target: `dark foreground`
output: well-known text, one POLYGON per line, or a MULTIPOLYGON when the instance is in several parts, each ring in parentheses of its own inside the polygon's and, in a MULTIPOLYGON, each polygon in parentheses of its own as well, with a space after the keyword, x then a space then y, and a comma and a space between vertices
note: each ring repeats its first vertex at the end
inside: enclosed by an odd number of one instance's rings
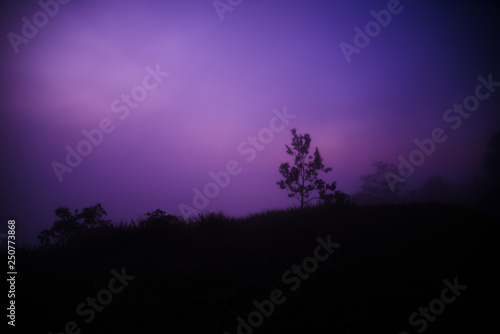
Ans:
POLYGON ((496 323, 499 301, 496 297, 499 252, 494 218, 469 209, 433 204, 364 207, 352 206, 269 212, 238 221, 209 219, 196 225, 153 225, 140 228, 122 226, 78 244, 60 249, 23 251, 17 255, 16 332, 31 333, 246 333, 394 333, 486 333, 488 326, 496 323))

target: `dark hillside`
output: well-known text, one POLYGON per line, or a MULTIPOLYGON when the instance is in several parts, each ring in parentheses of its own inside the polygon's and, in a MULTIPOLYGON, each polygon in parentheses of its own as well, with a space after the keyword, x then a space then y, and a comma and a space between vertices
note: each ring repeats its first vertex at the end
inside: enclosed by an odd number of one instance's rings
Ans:
MULTIPOLYGON (((494 231, 495 219, 470 209, 433 204, 364 207, 348 206, 265 212, 237 220, 215 215, 206 217, 198 225, 116 226, 105 234, 82 240, 64 248, 49 250, 26 250, 18 255, 18 322, 21 327, 31 327, 37 333, 63 333, 66 322, 75 321, 82 333, 238 333, 238 316, 247 321, 250 313, 254 312, 253 324, 260 324, 253 301, 260 303, 278 289, 282 292, 281 301, 258 328, 239 329, 241 333, 397 333, 403 331, 414 333, 425 328, 426 333, 480 332, 493 324, 498 305, 494 295, 496 289, 499 252, 494 231), (100 290, 108 287, 113 268, 120 273, 122 269, 134 278, 87 324, 90 314, 78 315, 75 308, 89 297, 96 297, 100 290), (289 272, 284 281, 281 275, 315 254, 319 238, 327 241, 330 235, 331 242, 340 244, 323 262, 317 261, 317 269, 309 266, 311 273, 302 272, 303 276, 289 272), (412 327, 407 319, 422 306, 428 308, 431 301, 442 298, 442 291, 446 286, 444 280, 468 287, 454 298, 451 291, 443 293, 446 299, 454 299, 441 310, 437 300, 432 307, 440 313, 431 322, 419 315, 413 319, 418 324, 412 327)), ((324 258, 328 253, 322 248, 320 255, 324 258)))

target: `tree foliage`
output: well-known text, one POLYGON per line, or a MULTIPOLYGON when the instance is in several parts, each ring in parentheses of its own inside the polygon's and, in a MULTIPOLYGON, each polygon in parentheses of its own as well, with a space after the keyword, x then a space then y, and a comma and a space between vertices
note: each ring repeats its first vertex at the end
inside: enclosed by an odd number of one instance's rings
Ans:
POLYGON ((376 161, 373 165, 376 169, 374 173, 360 177, 363 182, 361 190, 356 196, 356 197, 367 204, 392 203, 398 202, 400 199, 400 184, 395 184, 393 192, 387 180, 387 175, 391 173, 394 175, 398 173, 397 168, 392 164, 380 161, 376 161))
POLYGON ((163 211, 159 209, 156 210, 145 214, 148 218, 144 220, 140 221, 139 226, 142 227, 159 226, 163 226, 182 223, 181 222, 177 217, 169 214, 168 215, 163 211))
POLYGON ((483 197, 486 204, 495 207, 500 199, 500 131, 494 134, 490 139, 487 147, 488 151, 486 156, 484 158, 484 162, 483 166, 485 170, 485 177, 483 183, 483 197))
POLYGON ((500 131, 490 138, 487 148, 488 152, 484 159, 484 166, 486 173, 486 177, 491 181, 493 181, 497 186, 500 178, 500 131))
POLYGON ((341 205, 350 203, 351 196, 341 191, 337 190, 336 189, 333 195, 333 199, 335 200, 335 203, 341 205))
POLYGON ((73 214, 67 207, 60 207, 55 210, 55 214, 59 219, 54 222, 53 226, 49 229, 44 229, 38 236, 42 247, 62 246, 65 245, 81 236, 97 230, 108 229, 111 225, 111 221, 103 219, 107 214, 99 202, 98 204, 85 208, 80 213, 76 209, 73 214))
POLYGON ((326 173, 330 172, 332 168, 325 168, 322 158, 317 147, 316 147, 313 155, 309 155, 311 139, 310 134, 298 135, 296 129, 292 129, 292 147, 286 145, 286 153, 294 157, 294 164, 292 167, 288 162, 280 164, 279 172, 285 179, 277 182, 281 189, 287 189, 289 192, 288 197, 294 197, 299 200, 301 208, 306 204, 315 199, 319 199, 331 202, 334 198, 334 194, 327 191, 333 192, 336 188, 336 181, 329 184, 318 177, 320 171, 326 173), (313 191, 318 191, 318 196, 311 197, 313 191))

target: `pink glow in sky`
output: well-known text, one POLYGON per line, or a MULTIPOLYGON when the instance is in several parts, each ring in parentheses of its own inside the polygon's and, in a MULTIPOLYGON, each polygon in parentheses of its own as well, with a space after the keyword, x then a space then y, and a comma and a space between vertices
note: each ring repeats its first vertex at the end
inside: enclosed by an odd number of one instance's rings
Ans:
MULTIPOLYGON (((75 210, 100 202, 114 221, 127 220, 158 208, 178 216, 180 203, 192 206, 193 188, 201 188, 210 181, 209 172, 223 170, 234 159, 242 169, 204 210, 221 210, 233 216, 296 204, 274 183, 279 179, 278 166, 288 159, 284 147, 290 143, 292 128, 312 136, 312 147, 318 147, 326 165, 334 168, 327 181, 337 180, 338 189, 352 194, 360 188, 360 176, 372 172, 370 165, 379 159, 396 164, 399 155, 407 156, 415 147, 413 140, 427 138, 435 127, 446 129, 449 137, 407 182, 416 185, 430 175, 438 174, 451 182, 464 181, 481 172, 481 161, 488 139, 499 127, 500 87, 455 132, 443 120, 443 112, 474 92, 480 75, 500 81, 499 6, 487 1, 462 2, 401 1, 402 12, 392 15, 391 22, 348 62, 338 45, 343 42, 354 45, 355 26, 362 27, 373 18, 369 11, 387 9, 389 1, 279 1, 245 0, 220 19, 211 1, 192 0, 178 1, 69 1, 25 44, 19 44, 17 54, 7 36, 11 32, 22 35, 23 17, 30 19, 42 8, 34 1, 3 2, 1 32, 4 37, 1 52, 1 133, 2 171, 1 220, 16 219, 21 237, 32 242, 40 231, 53 225, 53 210, 63 205, 75 210), (59 180, 52 166, 54 161, 64 164, 67 144, 74 149, 85 138, 81 131, 98 128, 102 119, 109 119, 113 128, 81 163, 59 180), (289 114, 296 115, 251 161, 237 151, 239 145, 270 125, 274 108, 282 111, 285 106, 289 114), (112 102, 142 85, 149 68, 169 73, 127 114, 112 111, 112 102)), ((152 86, 156 81, 151 76, 146 82, 152 86)))

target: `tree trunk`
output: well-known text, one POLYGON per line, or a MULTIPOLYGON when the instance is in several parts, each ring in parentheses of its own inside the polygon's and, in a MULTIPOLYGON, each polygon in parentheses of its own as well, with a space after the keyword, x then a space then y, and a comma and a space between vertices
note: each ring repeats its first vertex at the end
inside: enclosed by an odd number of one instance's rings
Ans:
POLYGON ((304 186, 305 182, 304 175, 304 170, 302 170, 302 174, 301 176, 302 180, 301 189, 301 210, 303 210, 304 202, 304 196, 305 190, 304 186))

